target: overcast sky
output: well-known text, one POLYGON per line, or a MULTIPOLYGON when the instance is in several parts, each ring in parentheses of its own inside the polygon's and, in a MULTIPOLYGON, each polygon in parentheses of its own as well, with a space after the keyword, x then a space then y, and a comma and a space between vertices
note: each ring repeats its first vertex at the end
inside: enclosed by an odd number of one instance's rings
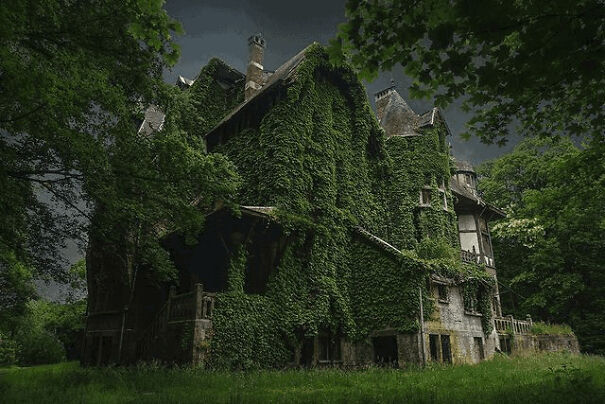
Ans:
MULTIPOLYGON (((202 1, 184 0, 168 0, 165 7, 170 15, 182 23, 186 34, 176 39, 182 48, 181 60, 172 70, 165 73, 166 81, 175 82, 179 75, 193 79, 202 67, 213 57, 218 57, 244 74, 248 56, 247 37, 259 31, 264 35, 267 45, 263 64, 266 70, 274 70, 313 41, 325 44, 336 34, 338 24, 344 22, 344 0, 206 0, 202 1)), ((504 147, 482 144, 476 139, 465 141, 459 137, 471 115, 462 112, 455 103, 443 111, 449 126, 454 135, 452 141, 454 157, 476 164, 497 156, 511 149, 512 143, 504 147)), ((433 108, 432 101, 410 99, 407 87, 412 81, 403 74, 401 69, 395 69, 391 72, 384 72, 373 83, 365 83, 372 102, 374 93, 387 87, 393 77, 400 93, 418 114, 433 108)))
MULTIPOLYGON (((213 57, 217 57, 244 73, 248 58, 247 37, 260 31, 264 36, 267 44, 264 61, 265 69, 274 70, 284 62, 314 41, 326 44, 336 33, 338 24, 344 22, 344 0, 206 0, 202 1, 188 0, 168 0, 165 7, 170 15, 182 23, 186 34, 176 39, 183 49, 179 63, 170 71, 165 71, 165 80, 174 83, 179 75, 193 79, 202 67, 213 57)), ((470 116, 459 109, 455 104, 443 111, 453 136, 452 142, 454 157, 477 164, 510 150, 512 143, 505 147, 483 145, 476 138, 464 142, 459 136, 470 116)), ((390 80, 394 79, 400 93, 418 114, 433 108, 432 102, 424 100, 410 100, 407 87, 412 81, 399 69, 381 74, 374 82, 366 84, 370 100, 373 105, 373 94, 389 86, 390 80)), ((38 287, 43 296, 60 300, 66 290, 53 282, 49 286, 39 282, 38 287)), ((80 259, 84 253, 71 244, 64 252, 72 264, 80 259)))

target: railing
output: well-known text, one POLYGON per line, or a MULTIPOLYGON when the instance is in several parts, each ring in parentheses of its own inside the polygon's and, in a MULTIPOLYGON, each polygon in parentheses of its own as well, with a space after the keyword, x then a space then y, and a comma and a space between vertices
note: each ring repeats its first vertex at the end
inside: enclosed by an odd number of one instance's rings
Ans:
POLYGON ((495 328, 498 333, 527 334, 530 334, 533 322, 530 316, 528 315, 526 320, 520 320, 516 319, 511 315, 505 317, 496 317, 494 320, 495 324, 495 328))
POLYGON ((466 263, 470 263, 479 264, 483 262, 486 266, 494 268, 493 258, 486 256, 482 256, 474 252, 463 250, 461 250, 461 258, 462 262, 466 263))
POLYGON ((475 264, 480 262, 480 258, 479 255, 470 251, 461 250, 461 258, 462 262, 469 263, 475 263, 475 264))
POLYGON ((139 357, 146 357, 152 352, 154 343, 161 335, 165 333, 169 324, 187 322, 204 319, 210 320, 213 315, 216 293, 203 292, 203 284, 196 284, 193 291, 177 295, 175 287, 171 287, 169 293, 167 301, 160 309, 151 323, 142 335, 138 345, 139 353, 139 357))

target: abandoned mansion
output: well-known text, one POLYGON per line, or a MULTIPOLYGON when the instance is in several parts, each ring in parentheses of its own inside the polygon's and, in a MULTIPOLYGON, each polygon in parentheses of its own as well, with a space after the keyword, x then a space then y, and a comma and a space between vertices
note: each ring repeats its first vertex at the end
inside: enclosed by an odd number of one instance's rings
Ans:
MULTIPOLYGON (((313 43, 272 72, 263 68, 264 38, 256 34, 249 39, 250 59, 244 74, 213 58, 193 81, 180 77, 176 85, 190 97, 197 123, 195 128, 209 153, 221 153, 233 163, 242 181, 235 201, 217 202, 193 243, 178 232, 166 232, 160 241, 178 270, 178 283, 154 282, 151 272, 139 274, 132 289, 123 281, 110 247, 91 244, 87 253, 89 303, 83 362, 92 365, 153 359, 219 368, 244 368, 330 365, 363 366, 375 363, 398 366, 431 362, 476 363, 500 351, 509 353, 538 350, 579 350, 574 336, 532 336, 532 320, 503 315, 488 222, 505 214, 482 199, 477 190, 477 177, 471 165, 454 159, 450 154, 448 125, 437 107, 418 115, 392 86, 375 94, 376 114, 372 111, 364 88, 350 67, 332 65, 323 47, 313 43)), ((150 106, 138 132, 146 137, 163 128, 164 113, 150 106)))

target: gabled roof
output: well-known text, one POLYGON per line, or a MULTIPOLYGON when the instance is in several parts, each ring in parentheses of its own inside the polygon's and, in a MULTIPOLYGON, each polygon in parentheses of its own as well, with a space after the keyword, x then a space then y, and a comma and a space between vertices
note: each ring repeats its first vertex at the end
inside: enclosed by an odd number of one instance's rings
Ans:
POLYGON ((305 54, 309 47, 313 46, 315 42, 304 49, 287 61, 272 74, 268 78, 266 82, 260 90, 250 98, 238 106, 226 116, 212 129, 206 134, 206 138, 210 137, 220 127, 244 110, 255 101, 267 93, 268 90, 282 84, 290 82, 294 76, 297 68, 304 59, 305 58, 305 54))

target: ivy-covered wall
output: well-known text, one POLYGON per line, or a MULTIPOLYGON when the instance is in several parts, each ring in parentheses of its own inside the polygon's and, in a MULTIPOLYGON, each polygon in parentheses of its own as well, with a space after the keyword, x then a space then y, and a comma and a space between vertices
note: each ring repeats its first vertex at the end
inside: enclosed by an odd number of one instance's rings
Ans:
MULTIPOLYGON (((258 126, 232 125, 245 129, 227 136, 229 140, 213 148, 212 152, 224 153, 236 166, 243 181, 237 204, 277 207, 276 219, 283 228, 283 235, 288 241, 281 259, 271 275, 264 295, 244 294, 243 281, 250 245, 242 245, 231 257, 228 290, 218 294, 213 318, 214 334, 211 341, 211 364, 217 367, 238 368, 281 366, 293 360, 293 353, 305 337, 314 336, 323 331, 344 336, 354 341, 366 339, 373 330, 391 328, 404 332, 417 332, 420 288, 426 289, 432 264, 410 256, 383 251, 351 230, 357 225, 403 249, 413 250, 424 237, 444 239, 451 246, 457 246, 457 225, 448 184, 450 171, 443 126, 427 130, 422 136, 386 139, 367 101, 364 88, 350 69, 332 67, 322 46, 313 45, 308 48, 292 82, 259 121, 258 126), (430 184, 433 205, 419 209, 419 191, 430 184), (437 187, 444 182, 448 210, 443 210, 441 192, 437 187)), ((198 103, 200 114, 216 114, 209 118, 201 118, 201 127, 208 130, 222 118, 230 105, 222 103, 227 94, 210 80, 202 81, 199 77, 191 91, 198 103)), ((211 77, 212 61, 200 75, 211 77)))
POLYGON ((391 136, 386 143, 387 150, 392 160, 392 172, 384 189, 389 217, 389 223, 386 227, 386 239, 400 249, 415 249, 418 242, 425 238, 441 239, 453 247, 458 245, 457 219, 455 214, 452 196, 449 188, 450 170, 450 159, 445 140, 446 131, 442 123, 432 128, 423 130, 421 136, 391 136), (425 187, 431 194, 431 206, 420 206, 420 192, 425 187), (444 205, 444 193, 447 201, 444 205))

